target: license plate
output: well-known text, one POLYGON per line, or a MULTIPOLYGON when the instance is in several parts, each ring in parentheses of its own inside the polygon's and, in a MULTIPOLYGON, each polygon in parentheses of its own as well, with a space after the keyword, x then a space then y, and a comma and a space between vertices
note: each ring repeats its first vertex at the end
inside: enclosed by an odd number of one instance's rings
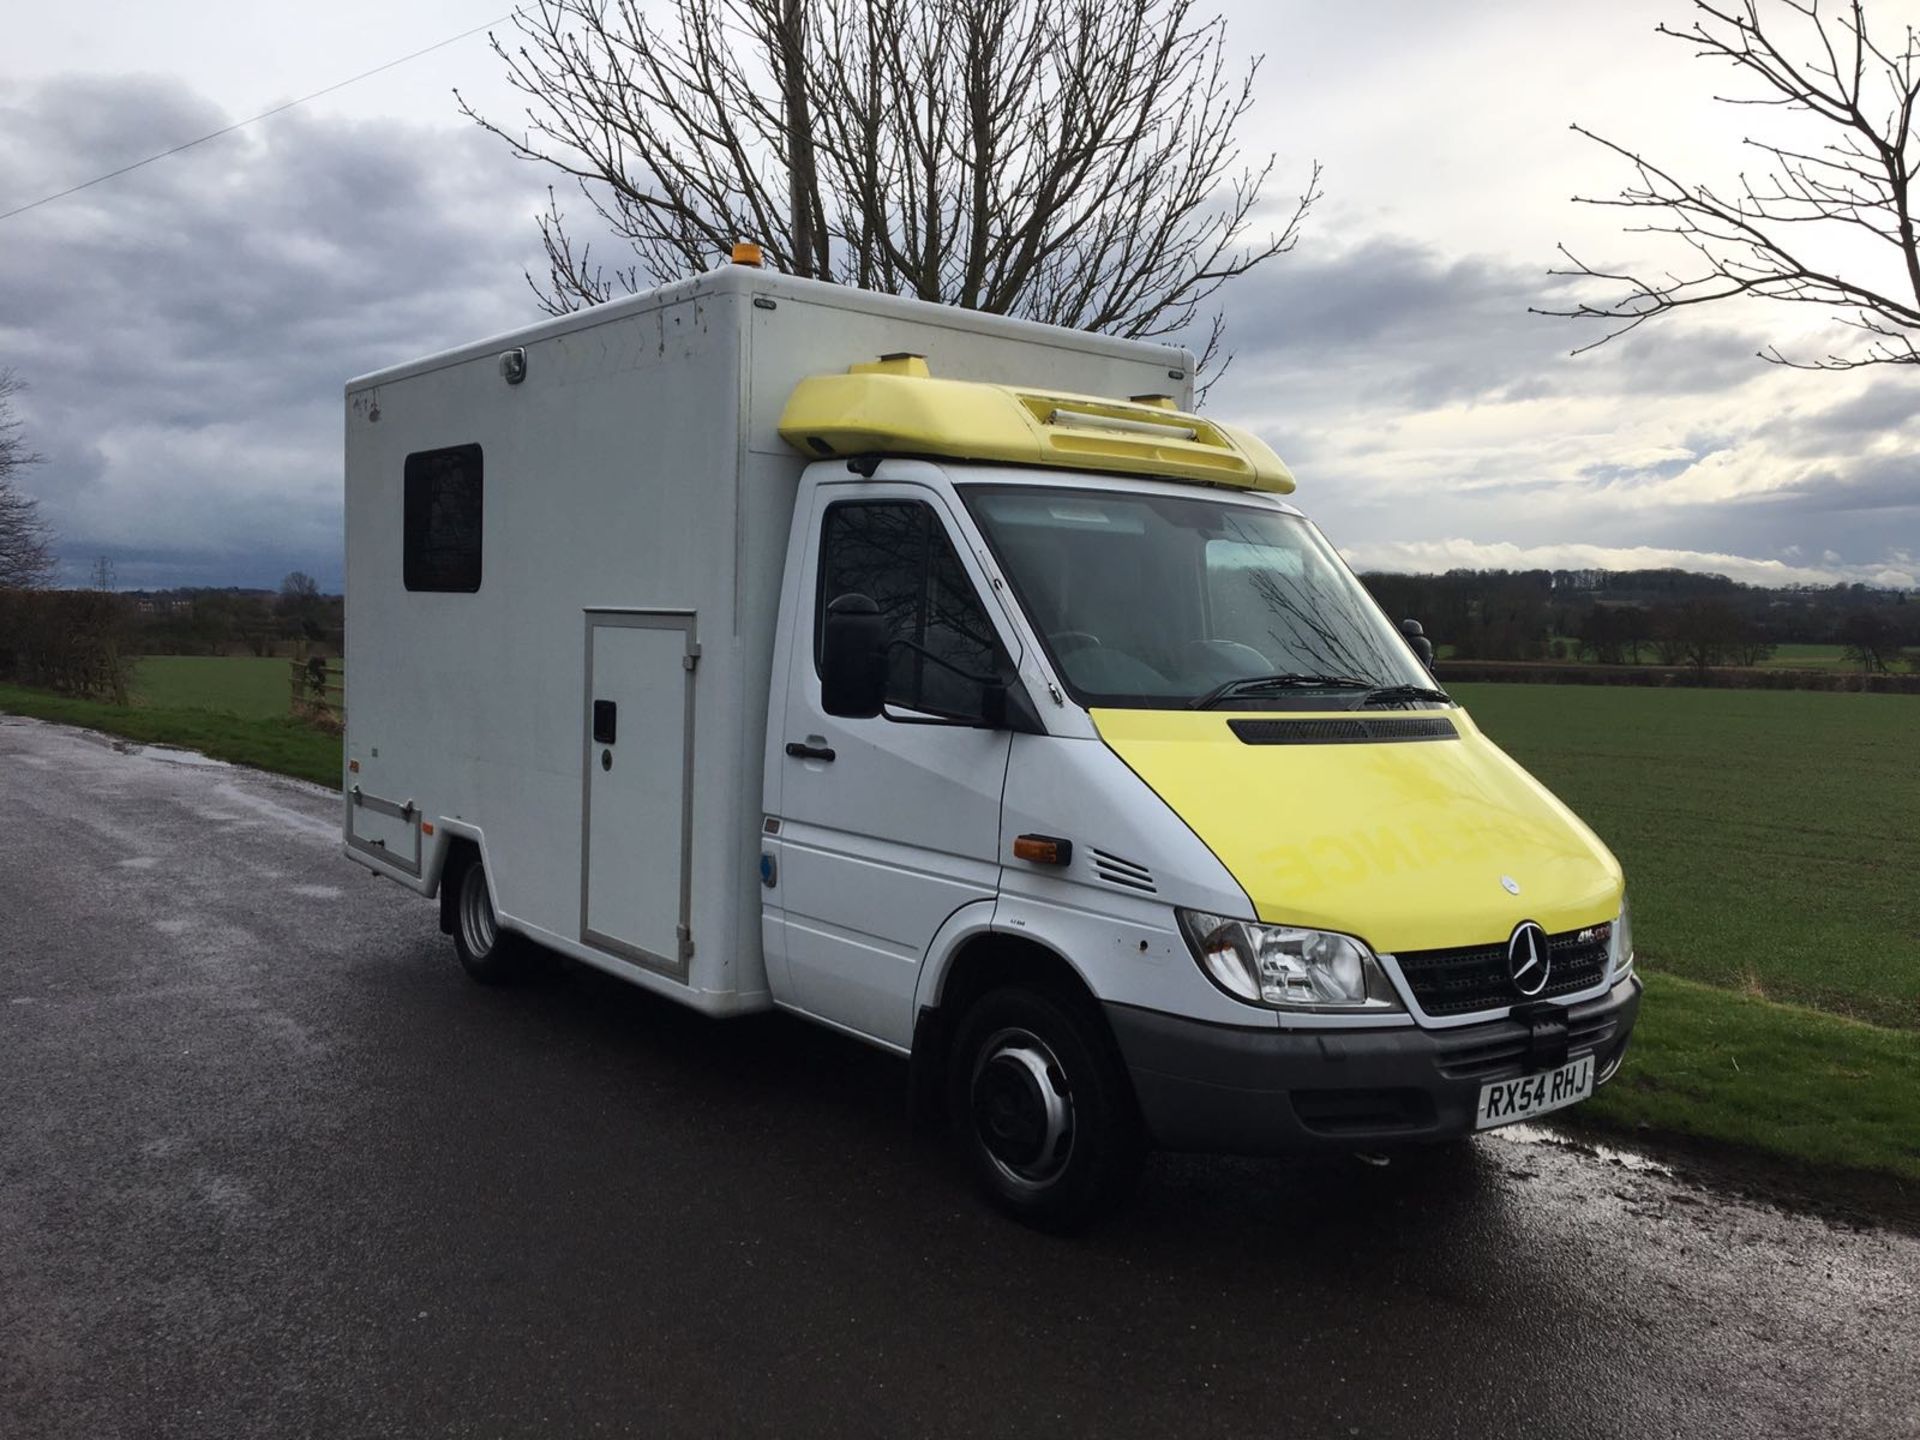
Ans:
POLYGON ((1589 1054, 1555 1069, 1511 1080, 1491 1082, 1481 1088, 1475 1126, 1476 1130, 1488 1129, 1533 1118, 1571 1105, 1589 1097, 1593 1088, 1593 1057, 1589 1054))

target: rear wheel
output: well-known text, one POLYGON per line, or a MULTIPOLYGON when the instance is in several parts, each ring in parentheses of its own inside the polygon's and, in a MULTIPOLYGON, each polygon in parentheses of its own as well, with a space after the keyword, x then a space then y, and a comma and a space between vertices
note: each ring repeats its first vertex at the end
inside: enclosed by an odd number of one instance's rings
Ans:
POLYGON ((952 1055, 949 1090, 950 1110, 978 1183, 991 1201, 1017 1219, 1041 1229, 1064 1232, 1081 1228, 1130 1194, 1144 1155, 1144 1136, 1124 1070, 1100 1021, 1085 1005, 1034 990, 1005 987, 982 996, 963 1017, 952 1055))
POLYGON ((476 855, 462 867, 455 881, 453 938, 460 963, 471 977, 483 983, 498 984, 521 978, 529 967, 530 948, 524 938, 501 930, 484 868, 476 855))

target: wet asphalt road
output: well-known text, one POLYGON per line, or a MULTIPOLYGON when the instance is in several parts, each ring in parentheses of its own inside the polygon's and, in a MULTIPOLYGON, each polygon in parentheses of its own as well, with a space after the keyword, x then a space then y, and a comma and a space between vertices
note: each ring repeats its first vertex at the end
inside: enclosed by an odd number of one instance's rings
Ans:
POLYGON ((978 1207, 943 1150, 907 1131, 900 1062, 783 1017, 715 1024, 581 970, 502 994, 464 980, 431 905, 341 859, 334 797, 290 781, 115 749, 97 737, 0 716, 0 1437, 661 1435, 1920 1436, 1920 1239, 1784 1213, 1632 1161, 1514 1139, 1482 1140, 1463 1158, 1409 1167, 1157 1157, 1134 1207, 1094 1235, 1069 1243, 1029 1234, 978 1207))

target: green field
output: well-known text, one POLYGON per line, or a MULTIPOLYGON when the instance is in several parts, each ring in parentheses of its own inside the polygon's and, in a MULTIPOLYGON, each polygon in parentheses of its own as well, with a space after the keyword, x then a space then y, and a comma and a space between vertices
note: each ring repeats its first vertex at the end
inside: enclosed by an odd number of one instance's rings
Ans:
POLYGON ((1798 692, 1460 684, 1452 688, 1486 731, 1594 827, 1626 867, 1638 939, 1668 972, 1761 998, 1791 1001, 1882 1024, 1920 1027, 1920 767, 1920 707, 1914 697, 1798 692))
POLYGON ((1840 645, 1787 643, 1776 646, 1771 657, 1760 662, 1760 668, 1781 669, 1856 670, 1858 666, 1846 660, 1840 645))
POLYGON ((290 662, 284 658, 155 656, 133 661, 132 690, 135 704, 162 709, 207 709, 248 718, 274 718, 287 716, 290 704, 290 662))

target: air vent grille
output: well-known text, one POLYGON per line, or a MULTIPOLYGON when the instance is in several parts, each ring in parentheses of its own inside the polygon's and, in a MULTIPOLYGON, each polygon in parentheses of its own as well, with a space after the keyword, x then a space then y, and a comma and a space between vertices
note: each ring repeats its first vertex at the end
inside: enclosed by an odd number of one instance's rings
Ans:
POLYGON ((1108 883, 1124 888, 1148 894, 1156 893, 1156 887, 1151 873, 1146 867, 1092 848, 1090 852, 1095 873, 1108 883))
POLYGON ((1371 743, 1449 740, 1458 739, 1458 732, 1452 720, 1437 716, 1396 716, 1350 717, 1304 720, 1233 719, 1227 723, 1239 740, 1251 745, 1371 743))

